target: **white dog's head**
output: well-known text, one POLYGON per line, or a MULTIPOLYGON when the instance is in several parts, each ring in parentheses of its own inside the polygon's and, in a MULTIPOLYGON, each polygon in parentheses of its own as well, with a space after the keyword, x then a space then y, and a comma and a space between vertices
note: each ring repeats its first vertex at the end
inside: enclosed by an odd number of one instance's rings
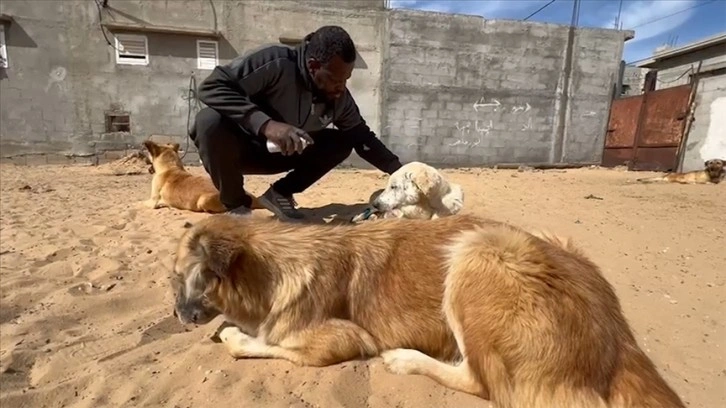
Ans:
POLYGON ((429 165, 419 162, 410 162, 399 169, 390 176, 386 188, 370 203, 376 210, 382 213, 397 213, 400 217, 411 218, 437 218, 455 214, 459 212, 463 206, 464 195, 460 186, 446 181, 438 170, 429 165))

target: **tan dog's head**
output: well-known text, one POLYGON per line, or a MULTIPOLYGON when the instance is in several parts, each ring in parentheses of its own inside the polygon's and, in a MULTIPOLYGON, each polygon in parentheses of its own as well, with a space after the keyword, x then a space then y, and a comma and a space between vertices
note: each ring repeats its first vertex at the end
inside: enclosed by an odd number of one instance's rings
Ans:
POLYGON ((161 172, 174 168, 184 168, 181 160, 179 156, 179 150, 180 146, 178 143, 160 144, 154 142, 150 140, 147 140, 142 143, 148 151, 152 166, 149 170, 150 173, 161 172))
POLYGON ((712 182, 718 183, 725 178, 726 174, 726 170, 725 168, 726 160, 718 159, 711 159, 704 162, 706 172, 707 172, 712 182))
POLYGON ((262 231, 269 232, 269 223, 274 221, 220 214, 205 217, 184 232, 179 242, 171 280, 175 298, 174 314, 182 324, 205 325, 219 315, 223 314, 244 320, 259 318, 269 306, 263 298, 269 295, 268 290, 271 280, 267 259, 279 250, 275 245, 266 245, 265 240, 260 241, 253 238, 262 231))
POLYGON ((463 206, 463 191, 459 185, 447 182, 443 177, 440 172, 431 166, 420 162, 410 162, 399 169, 390 176, 386 187, 376 198, 371 201, 371 205, 377 210, 384 213, 389 212, 401 211, 404 217, 422 217, 426 218, 447 216, 458 213, 463 206))
POLYGON ((175 299, 174 314, 182 324, 192 324, 203 325, 209 322, 222 313, 219 307, 215 305, 214 294, 229 265, 233 262, 235 255, 232 249, 232 242, 225 246, 225 241, 221 240, 223 235, 215 236, 207 229, 202 229, 197 225, 185 231, 180 240, 174 265, 171 281, 175 299))

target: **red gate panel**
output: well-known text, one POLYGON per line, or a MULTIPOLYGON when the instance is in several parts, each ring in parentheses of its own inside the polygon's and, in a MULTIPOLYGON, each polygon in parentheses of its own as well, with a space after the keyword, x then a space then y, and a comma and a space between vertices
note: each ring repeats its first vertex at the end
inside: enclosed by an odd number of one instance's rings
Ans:
POLYGON ((611 109, 603 156, 602 165, 608 167, 627 165, 630 170, 671 171, 676 170, 678 149, 682 139, 685 122, 689 107, 691 84, 671 87, 613 101, 611 109))
POLYGON ((688 105, 691 89, 689 85, 658 90, 648 95, 643 114, 643 119, 638 146, 643 147, 650 146, 654 147, 679 146, 684 125, 688 110, 688 105))
POLYGON ((605 146, 608 148, 633 147, 635 140, 638 118, 637 112, 640 111, 643 100, 642 95, 629 97, 615 100, 612 104, 608 127, 608 132, 605 146))

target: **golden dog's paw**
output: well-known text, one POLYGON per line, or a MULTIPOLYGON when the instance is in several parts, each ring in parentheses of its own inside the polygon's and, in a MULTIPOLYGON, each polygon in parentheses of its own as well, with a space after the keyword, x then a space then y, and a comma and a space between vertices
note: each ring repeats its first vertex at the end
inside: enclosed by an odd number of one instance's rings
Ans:
POLYGON ((235 326, 228 326, 223 328, 219 331, 217 335, 222 342, 226 344, 239 344, 248 341, 250 337, 235 326))
POLYGON ((387 371, 394 374, 404 375, 407 374, 416 374, 421 361, 426 359, 426 355, 416 350, 410 349, 396 349, 383 352, 381 355, 387 371))
POLYGON ((157 207, 157 200, 149 199, 139 203, 144 207, 154 209, 158 208, 157 207))

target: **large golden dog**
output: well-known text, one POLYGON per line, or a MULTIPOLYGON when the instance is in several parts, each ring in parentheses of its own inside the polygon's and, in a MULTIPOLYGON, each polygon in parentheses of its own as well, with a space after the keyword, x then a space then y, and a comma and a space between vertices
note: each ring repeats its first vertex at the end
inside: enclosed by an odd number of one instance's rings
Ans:
MULTIPOLYGON (((161 144, 148 140, 143 143, 149 153, 152 166, 148 171, 153 174, 151 186, 150 198, 144 202, 149 207, 155 209, 167 207, 197 212, 220 213, 227 211, 226 207, 221 203, 218 191, 210 179, 206 177, 193 175, 185 169, 178 153, 179 153, 179 143, 161 144)), ((263 208, 253 196, 253 209, 263 208)))
POLYGON ((219 338, 235 358, 282 358, 301 365, 323 366, 361 357, 381 355, 389 372, 426 375, 445 386, 494 401, 500 407, 536 408, 643 407, 685 407, 635 340, 613 289, 593 263, 569 242, 543 234, 534 235, 505 224, 462 214, 430 220, 390 219, 351 225, 293 225, 275 220, 221 215, 209 216, 185 232, 179 243, 172 281, 176 295, 174 313, 183 324, 205 324, 221 314, 232 324, 220 330, 219 338))
POLYGON ((704 162, 704 169, 683 173, 671 173, 660 176, 645 178, 640 178, 636 181, 643 183, 649 183, 662 182, 686 184, 717 184, 724 180, 726 176, 726 160, 716 159, 711 159, 704 162))

